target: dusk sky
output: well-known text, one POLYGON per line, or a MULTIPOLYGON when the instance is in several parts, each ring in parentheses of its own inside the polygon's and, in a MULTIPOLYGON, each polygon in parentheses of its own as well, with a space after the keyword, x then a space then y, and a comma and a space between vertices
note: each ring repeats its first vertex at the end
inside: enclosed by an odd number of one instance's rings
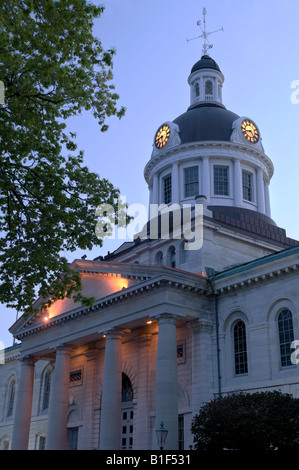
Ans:
MULTIPOLYGON (((91 170, 110 180, 126 198, 128 205, 141 204, 148 207, 148 188, 143 176, 143 170, 151 155, 154 135, 159 125, 166 121, 171 121, 187 110, 190 103, 188 79, 192 66, 201 58, 203 42, 200 38, 187 43, 187 38, 194 38, 202 33, 196 21, 201 20, 203 7, 207 9, 207 31, 223 30, 209 36, 209 40, 213 47, 208 53, 218 64, 225 77, 223 88, 223 103, 227 109, 241 116, 249 117, 255 121, 260 130, 265 151, 274 164, 274 174, 270 186, 272 218, 279 227, 285 228, 289 237, 299 239, 299 106, 299 47, 299 0, 248 0, 244 3, 237 0, 163 0, 108 0, 94 4, 105 4, 105 12, 95 25, 95 35, 100 38, 105 49, 116 48, 113 82, 120 97, 119 104, 128 108, 122 121, 115 118, 108 119, 109 130, 103 134, 91 114, 86 113, 68 122, 69 131, 77 132, 78 148, 84 150, 86 164, 91 170)), ((0 311, 0 339, 5 347, 12 346, 12 337, 7 331, 16 319, 16 312, 1 306, 0 311)), ((124 240, 104 241, 103 247, 87 252, 64 253, 70 261, 85 254, 91 259, 107 253, 122 244, 124 240)))

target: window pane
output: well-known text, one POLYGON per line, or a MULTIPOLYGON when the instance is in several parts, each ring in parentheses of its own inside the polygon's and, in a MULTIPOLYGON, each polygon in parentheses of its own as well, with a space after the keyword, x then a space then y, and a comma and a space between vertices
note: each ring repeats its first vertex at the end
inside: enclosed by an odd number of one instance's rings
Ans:
POLYGON ((217 195, 223 195, 228 196, 229 194, 229 190, 228 171, 228 167, 220 167, 216 166, 218 167, 214 167, 214 194, 217 195))
POLYGON ((13 412, 14 401, 15 393, 15 381, 13 380, 10 385, 9 392, 9 396, 8 394, 9 399, 8 402, 7 417, 12 416, 13 412))
POLYGON ((50 393, 51 377, 51 373, 52 372, 48 371, 45 376, 44 385, 43 405, 42 408, 44 410, 48 408, 49 404, 50 393))
POLYGON ((163 201, 166 205, 167 204, 171 203, 172 193, 172 187, 171 174, 170 174, 163 178, 163 201))
POLYGON ((179 415, 178 418, 178 449, 180 450, 184 450, 184 415, 179 415))
POLYGON ((279 315, 278 320, 278 327, 279 335, 280 347, 281 367, 292 366, 291 357, 291 352, 290 345, 294 338, 293 326, 292 315, 288 309, 284 309, 279 315))
POLYGON ((248 173, 243 171, 242 174, 243 195, 243 199, 250 201, 254 200, 253 199, 253 193, 252 178, 252 174, 248 173))
POLYGON ((196 166, 197 167, 186 168, 184 172, 185 176, 185 197, 197 196, 199 191, 198 184, 198 167, 196 166))
POLYGON ((211 80, 207 80, 205 83, 205 94, 208 95, 212 95, 213 91, 213 85, 211 80))
POLYGON ((234 327, 234 344, 235 366, 235 372, 238 376, 238 374, 244 374, 248 372, 247 356, 246 333, 246 329, 245 325, 243 321, 238 321, 234 327))

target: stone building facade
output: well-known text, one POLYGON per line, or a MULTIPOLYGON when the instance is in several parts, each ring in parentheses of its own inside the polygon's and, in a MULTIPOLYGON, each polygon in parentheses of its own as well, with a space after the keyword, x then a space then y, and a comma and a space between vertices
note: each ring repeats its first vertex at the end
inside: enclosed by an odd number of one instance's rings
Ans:
POLYGON ((74 260, 72 266, 82 274, 83 293, 97 298, 92 308, 83 307, 69 299, 58 301, 45 313, 29 318, 21 318, 9 329, 20 343, 5 350, 5 363, 0 366, 0 449, 158 449, 155 432, 162 420, 168 433, 165 449, 188 449, 193 444, 190 428, 193 417, 204 403, 216 396, 237 391, 281 390, 299 397, 298 363, 295 346, 299 340, 299 243, 287 237, 285 230, 277 226, 271 218, 269 187, 274 165, 264 151, 258 126, 249 118, 238 116, 226 109, 222 102, 223 75, 215 61, 205 55, 193 67, 188 79, 191 101, 188 110, 176 119, 162 124, 155 135, 152 154, 144 173, 150 192, 149 215, 153 206, 160 206, 160 215, 149 222, 133 241, 124 243, 114 252, 92 260, 74 260), (191 231, 176 236, 175 221, 179 220, 181 230, 185 204, 190 204, 191 231), (169 237, 161 237, 165 213, 169 224, 169 237), (199 243, 195 250, 191 238, 197 235, 199 243), (158 236, 153 238, 151 222, 158 230, 158 236))

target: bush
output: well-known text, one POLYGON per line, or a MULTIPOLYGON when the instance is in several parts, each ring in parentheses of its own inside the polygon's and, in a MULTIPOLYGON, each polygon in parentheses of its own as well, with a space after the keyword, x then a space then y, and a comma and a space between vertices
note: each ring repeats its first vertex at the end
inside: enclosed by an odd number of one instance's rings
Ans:
POLYGON ((236 393, 223 397, 216 398, 205 404, 194 418, 192 423, 191 430, 194 438, 195 450, 201 450, 255 450, 259 451, 274 450, 299 449, 299 400, 288 394, 283 394, 277 391, 272 392, 236 393))

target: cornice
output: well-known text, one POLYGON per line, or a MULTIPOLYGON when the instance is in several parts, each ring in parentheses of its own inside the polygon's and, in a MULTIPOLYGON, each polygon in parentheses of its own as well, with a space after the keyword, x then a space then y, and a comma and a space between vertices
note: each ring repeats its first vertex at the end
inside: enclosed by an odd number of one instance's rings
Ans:
POLYGON ((206 278, 192 273, 187 273, 182 277, 180 272, 180 277, 173 275, 166 276, 164 275, 158 276, 152 279, 148 279, 122 290, 104 297, 96 301, 92 307, 79 307, 51 318, 45 323, 40 315, 35 316, 16 332, 14 334, 16 338, 21 339, 30 335, 44 331, 88 315, 95 311, 102 310, 129 300, 135 297, 151 291, 154 289, 169 287, 183 291, 199 295, 205 295, 208 289, 206 278))
POLYGON ((248 154, 258 158, 267 168, 269 172, 269 179, 271 179, 274 173, 274 168, 273 164, 271 160, 266 154, 259 150, 255 148, 251 148, 246 144, 227 141, 204 141, 202 142, 193 142, 184 144, 166 149, 161 150, 158 154, 152 157, 146 165, 144 171, 144 177, 147 183, 150 183, 151 172, 157 164, 167 160, 167 158, 182 153, 195 149, 199 150, 215 148, 228 149, 231 151, 241 151, 248 154))
POLYGON ((212 281, 214 294, 221 294, 227 292, 234 291, 238 289, 249 287, 268 281, 274 280, 282 277, 286 275, 294 274, 295 272, 299 272, 299 264, 298 257, 299 245, 290 249, 284 250, 246 264, 238 266, 226 272, 220 273, 215 275, 212 281))

